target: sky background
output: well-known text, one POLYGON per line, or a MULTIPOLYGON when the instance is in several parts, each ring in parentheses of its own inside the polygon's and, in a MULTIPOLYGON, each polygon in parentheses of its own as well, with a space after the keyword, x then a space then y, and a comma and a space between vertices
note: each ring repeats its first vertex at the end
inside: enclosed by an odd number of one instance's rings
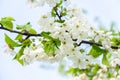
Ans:
MULTIPOLYGON (((58 74, 56 68, 54 69, 48 68, 50 69, 44 69, 40 67, 40 63, 38 62, 36 62, 30 65, 22 67, 17 61, 13 61, 11 56, 4 53, 4 44, 5 46, 4 37, 4 31, 1 31, 0 29, 0 80, 65 80, 65 78, 64 78, 58 74)), ((78 4, 81 8, 83 8, 88 12, 86 15, 86 17, 90 24, 97 26, 96 25, 94 22, 94 18, 98 16, 102 23, 108 27, 109 27, 109 25, 112 21, 116 22, 119 29, 120 23, 120 0, 72 0, 72 3, 78 4)), ((40 14, 41 13, 47 11, 47 8, 44 7, 44 11, 40 8, 32 9, 27 5, 25 0, 0 0, 0 18, 3 17, 7 16, 11 16, 15 18, 17 24, 23 24, 29 21, 35 26, 33 27, 38 27, 38 25, 36 23, 39 18, 40 14)), ((7 32, 10 36, 14 36, 15 35, 7 32)))

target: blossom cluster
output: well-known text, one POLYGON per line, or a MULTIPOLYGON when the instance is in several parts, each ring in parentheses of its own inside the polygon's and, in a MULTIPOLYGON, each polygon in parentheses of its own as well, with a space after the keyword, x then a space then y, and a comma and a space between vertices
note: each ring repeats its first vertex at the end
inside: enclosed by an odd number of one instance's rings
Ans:
MULTIPOLYGON (((78 72, 77 75, 80 75, 74 78, 74 80, 90 80, 88 79, 97 80, 119 80, 120 78, 120 70, 118 69, 120 66, 120 49, 114 49, 115 47, 113 46, 118 46, 120 43, 117 43, 117 37, 112 34, 115 32, 109 31, 105 31, 97 29, 89 24, 86 20, 81 9, 76 6, 71 5, 69 1, 70 0, 28 0, 28 3, 33 7, 40 7, 46 4, 48 4, 51 8, 50 12, 49 10, 46 14, 40 16, 38 23, 40 27, 41 36, 43 37, 39 38, 35 38, 37 39, 31 43, 31 41, 29 46, 25 47, 23 54, 20 58, 20 60, 24 60, 24 64, 29 64, 35 61, 40 61, 49 62, 51 63, 64 61, 69 62, 69 65, 65 65, 69 68, 72 67, 72 71, 76 70, 76 67, 78 72), (90 46, 85 45, 81 45, 83 40, 89 41, 90 46), (70 4, 66 6, 65 6, 68 2, 70 4), (113 73, 115 74, 110 74, 113 73)), ((17 54, 16 52, 15 55, 17 54)))

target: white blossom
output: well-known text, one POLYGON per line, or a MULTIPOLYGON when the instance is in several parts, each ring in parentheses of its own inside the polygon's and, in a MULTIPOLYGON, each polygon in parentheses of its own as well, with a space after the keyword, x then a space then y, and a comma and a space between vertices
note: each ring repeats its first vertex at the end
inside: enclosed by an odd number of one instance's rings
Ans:
MULTIPOLYGON (((27 3, 32 7, 40 7, 46 4, 47 4, 51 7, 54 7, 58 2, 59 4, 60 0, 27 0, 27 3)), ((68 0, 62 0, 68 3, 70 3, 70 1, 68 0)))
POLYGON ((89 79, 86 74, 82 74, 73 78, 75 79, 73 80, 89 80, 89 79))

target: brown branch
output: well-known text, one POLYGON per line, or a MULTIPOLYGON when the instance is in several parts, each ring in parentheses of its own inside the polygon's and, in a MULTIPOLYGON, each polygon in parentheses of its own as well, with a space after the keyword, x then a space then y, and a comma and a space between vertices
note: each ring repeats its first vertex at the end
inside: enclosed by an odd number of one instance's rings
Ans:
POLYGON ((29 37, 33 36, 37 37, 41 37, 41 34, 34 34, 26 32, 22 32, 14 30, 9 30, 11 29, 5 28, 0 22, 0 29, 3 30, 14 33, 19 34, 26 36, 30 36, 29 37))
MULTIPOLYGON (((85 44, 93 45, 94 44, 98 46, 102 46, 101 47, 103 46, 99 43, 92 42, 90 41, 86 41, 82 40, 78 45, 78 46, 82 46, 80 45, 84 43, 85 44)), ((112 49, 120 49, 120 47, 115 46, 111 46, 112 49)))
MULTIPOLYGON (((41 34, 32 34, 28 32, 21 32, 13 30, 11 30, 7 28, 5 28, 0 22, 0 29, 3 30, 8 31, 13 33, 20 34, 25 36, 27 37, 24 39, 28 39, 28 38, 33 36, 34 37, 41 37, 41 34)), ((94 43, 96 42, 82 40, 77 46, 81 46, 81 44, 87 44, 91 45, 95 44, 95 45, 103 47, 102 46, 100 43, 94 43)), ((120 47, 115 46, 111 46, 112 49, 119 49, 120 47)), ((76 41, 76 39, 73 39, 73 41, 76 41)))

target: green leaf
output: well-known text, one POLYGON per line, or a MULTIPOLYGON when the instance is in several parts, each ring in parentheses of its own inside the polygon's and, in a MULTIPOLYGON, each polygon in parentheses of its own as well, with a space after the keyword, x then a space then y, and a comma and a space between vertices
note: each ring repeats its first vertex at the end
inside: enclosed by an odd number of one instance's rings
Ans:
POLYGON ((7 21, 15 21, 15 19, 14 18, 9 16, 9 17, 2 18, 2 20, 7 21))
POLYGON ((21 30, 26 30, 32 27, 30 23, 30 22, 27 23, 22 25, 18 25, 17 24, 16 29, 21 30))
POLYGON ((102 64, 107 65, 105 66, 109 66, 109 63, 106 52, 103 56, 102 60, 102 64))
POLYGON ((79 73, 83 74, 81 73, 85 73, 85 70, 77 68, 68 68, 70 69, 66 72, 74 75, 75 75, 75 76, 79 74, 79 73))
POLYGON ((27 39, 22 42, 22 46, 29 47, 31 44, 33 42, 29 39, 27 39))
POLYGON ((56 14, 54 8, 53 8, 51 12, 52 17, 56 17, 56 14))
POLYGON ((96 58, 99 57, 103 52, 104 54, 104 50, 100 48, 100 47, 96 45, 92 45, 92 47, 89 53, 91 55, 96 58))
POLYGON ((52 56, 50 55, 54 56, 55 50, 55 46, 52 41, 43 41, 42 40, 43 48, 45 52, 48 56, 52 56))
POLYGON ((36 34, 37 33, 36 30, 33 29, 33 28, 29 28, 31 29, 28 29, 29 33, 36 34))
POLYGON ((62 5, 63 1, 61 0, 59 1, 61 2, 57 3, 57 7, 60 7, 58 6, 62 5))
POLYGON ((16 29, 23 31, 28 31, 29 33, 36 34, 37 33, 35 29, 33 29, 31 24, 30 23, 29 21, 28 23, 27 23, 23 25, 18 25, 17 24, 16 29))
POLYGON ((112 38, 111 41, 114 46, 120 46, 120 38, 112 38))
POLYGON ((64 20, 55 20, 55 22, 64 23, 66 21, 64 20))
POLYGON ((100 68, 101 67, 97 64, 95 64, 93 69, 92 72, 93 74, 97 74, 97 73, 100 68))
POLYGON ((52 55, 53 57, 55 54, 55 50, 60 48, 58 47, 61 45, 61 41, 58 39, 56 39, 52 37, 48 34, 50 34, 50 32, 42 32, 41 35, 45 40, 42 41, 43 47, 44 50, 47 55, 50 56, 52 55))
POLYGON ((14 39, 17 40, 20 42, 24 41, 23 40, 23 35, 19 34, 18 34, 16 38, 14 39))
POLYGON ((49 39, 53 39, 50 35, 49 37, 50 32, 41 32, 41 36, 44 38, 49 39))
POLYGON ((24 46, 22 47, 21 48, 14 58, 16 60, 22 65, 23 65, 23 60, 20 59, 23 54, 25 47, 24 46))
POLYGON ((13 29, 13 25, 12 21, 15 21, 14 18, 10 17, 4 17, 6 18, 2 18, 0 21, 1 24, 6 28, 12 30, 13 29))
POLYGON ((61 41, 58 39, 53 39, 53 41, 56 47, 59 48, 57 47, 61 45, 61 41))
POLYGON ((13 48, 15 47, 22 46, 10 38, 6 33, 5 35, 5 41, 9 46, 11 49, 15 49, 13 48))

